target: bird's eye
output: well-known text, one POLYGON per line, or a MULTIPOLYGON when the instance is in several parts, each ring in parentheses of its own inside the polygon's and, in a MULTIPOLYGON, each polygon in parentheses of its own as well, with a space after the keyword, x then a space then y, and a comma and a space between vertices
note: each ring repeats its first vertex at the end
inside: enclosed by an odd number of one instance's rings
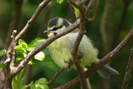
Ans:
POLYGON ((62 26, 62 25, 58 27, 55 27, 51 30, 54 31, 55 31, 61 28, 62 26))

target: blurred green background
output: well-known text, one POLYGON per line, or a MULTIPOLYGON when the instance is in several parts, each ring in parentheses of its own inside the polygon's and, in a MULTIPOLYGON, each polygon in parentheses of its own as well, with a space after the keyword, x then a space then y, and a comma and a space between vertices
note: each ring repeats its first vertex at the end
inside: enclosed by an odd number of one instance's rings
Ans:
MULTIPOLYGON (((112 21, 109 20, 111 15, 107 13, 106 23, 105 25, 107 33, 110 34, 107 38, 109 43, 113 41, 111 45, 104 45, 102 34, 100 31, 101 20, 104 10, 105 6, 105 2, 106 0, 100 0, 99 3, 99 7, 97 15, 95 20, 91 22, 86 21, 86 28, 87 32, 86 35, 88 35, 91 39, 92 40, 94 45, 98 48, 99 52, 99 58, 101 58, 105 56, 108 52, 116 47, 128 33, 132 28, 133 22, 133 1, 130 2, 128 6, 126 11, 126 15, 124 17, 121 22, 124 24, 120 25, 121 28, 118 35, 116 39, 114 39, 114 33, 117 31, 120 20, 124 6, 124 4, 126 0, 108 0, 108 1, 113 2, 114 1, 114 8, 112 14, 113 12, 113 18, 111 19, 112 21), (112 25, 111 34, 107 27, 111 24, 112 25), (109 46, 109 50, 104 52, 104 46, 108 47, 109 46)), ((109 64, 114 68, 119 71, 120 75, 112 75, 110 79, 103 79, 96 73, 90 76, 90 81, 92 88, 93 89, 121 89, 125 73, 128 60, 133 43, 131 43, 131 44, 125 47, 120 53, 120 54, 115 57, 109 64)), ((0 0, 0 49, 1 49, 5 48, 6 40, 12 17, 14 9, 14 7, 13 0, 0 0)), ((35 65, 32 68, 31 80, 36 80, 42 77, 46 77, 49 81, 59 68, 60 69, 56 64, 54 64, 49 54, 48 49, 44 49, 44 50, 46 57, 44 61, 42 62, 35 61, 35 65)), ((31 17, 42 0, 24 0, 23 3, 22 8, 21 15, 18 27, 18 33, 24 27, 26 23, 31 17)), ((23 35, 22 39, 26 41, 28 43, 30 42, 37 37, 37 32, 41 29, 41 25, 43 20, 46 9, 44 8, 27 33, 23 35)), ((57 4, 56 0, 52 0, 51 7, 50 15, 46 17, 49 19, 57 16, 68 19, 67 5, 68 5, 65 0, 62 4, 57 4)), ((77 76, 77 72, 74 70, 70 70, 72 71, 65 71, 60 74, 54 82, 54 83, 51 87, 51 88, 60 86, 61 85, 71 80, 77 76)), ((132 75, 131 77, 128 89, 133 89, 132 80, 133 82, 133 77, 132 75)), ((72 89, 80 89, 79 84, 72 89)), ((47 38, 46 34, 43 34, 43 38, 47 39, 47 38)), ((75 21, 75 18, 73 13, 73 21, 75 21)), ((47 25, 47 23, 44 29, 45 30, 47 25)), ((89 2, 87 0, 86 4, 89 2)), ((109 11, 110 13, 110 9, 109 7, 109 11)), ((131 1, 130 0, 127 0, 127 1, 131 1)), ((133 75, 133 71, 132 74, 133 75)))

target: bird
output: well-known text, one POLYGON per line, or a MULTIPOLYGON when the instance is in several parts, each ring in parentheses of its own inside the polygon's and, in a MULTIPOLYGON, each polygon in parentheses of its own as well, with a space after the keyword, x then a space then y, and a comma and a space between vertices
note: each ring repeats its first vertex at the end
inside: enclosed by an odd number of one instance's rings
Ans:
MULTIPOLYGON (((75 30, 57 39, 50 44, 48 48, 49 48, 49 51, 52 58, 55 63, 56 64, 61 68, 68 68, 70 69, 75 67, 73 66, 75 65, 71 65, 70 68, 69 68, 69 65, 73 62, 73 58, 71 53, 71 49, 72 51, 76 39, 78 35, 79 29, 80 28, 76 28, 75 30)), ((91 41, 90 38, 85 35, 84 35, 81 41, 77 50, 77 53, 78 61, 81 67, 91 66, 93 63, 97 63, 99 61, 98 56, 98 51, 94 46, 91 41)), ((69 21, 60 17, 55 17, 51 19, 48 22, 47 30, 44 31, 44 33, 47 33, 48 37, 54 36, 61 31, 65 30, 65 29, 71 25, 73 24, 69 22, 69 21)), ((109 78, 111 74, 118 75, 119 73, 118 71, 109 66, 110 65, 105 64, 103 67, 98 70, 97 71, 100 76, 104 78, 109 78)))

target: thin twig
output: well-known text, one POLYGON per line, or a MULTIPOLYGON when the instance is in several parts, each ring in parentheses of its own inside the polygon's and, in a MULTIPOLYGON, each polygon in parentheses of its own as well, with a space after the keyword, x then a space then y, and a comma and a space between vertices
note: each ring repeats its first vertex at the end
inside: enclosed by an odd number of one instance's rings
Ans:
POLYGON ((119 35, 123 29, 123 25, 124 25, 125 18, 127 14, 128 7, 130 3, 132 0, 123 0, 123 4, 124 4, 121 14, 117 27, 117 28, 114 33, 113 37, 115 38, 112 38, 116 40, 113 40, 112 44, 116 44, 116 41, 119 37, 119 35))
POLYGON ((6 39, 6 46, 5 44, 6 48, 10 45, 11 40, 10 37, 13 31, 13 30, 18 29, 19 22, 21 15, 21 10, 23 2, 23 0, 14 0, 13 4, 14 2, 14 11, 13 12, 11 21, 10 25, 6 39))
POLYGON ((97 0, 91 0, 88 5, 86 9, 85 15, 86 13, 86 19, 89 21, 93 21, 96 17, 98 11, 99 5, 99 1, 97 0), (90 12, 92 9, 95 3, 96 7, 96 10, 95 8, 94 14, 91 18, 87 16, 91 13, 90 12), (91 8, 91 9, 90 10, 90 8, 91 8))
POLYGON ((88 16, 93 8, 97 0, 90 0, 90 1, 86 8, 85 15, 86 16, 88 16))
POLYGON ((82 1, 70 0, 68 0, 69 3, 77 8, 82 12, 84 12, 85 8, 85 6, 82 2, 82 1))
POLYGON ((17 34, 17 30, 13 30, 12 35, 11 36, 13 45, 12 46, 12 50, 13 48, 12 52, 12 56, 11 65, 14 66, 15 64, 16 58, 16 54, 15 56, 16 52, 14 48, 16 44, 15 37, 16 32, 17 34))
MULTIPOLYGON (((16 41, 24 34, 28 31, 32 24, 38 16, 41 11, 43 8, 43 7, 47 5, 47 3, 48 3, 52 0, 45 0, 41 2, 33 15, 24 27, 15 38, 15 42, 16 41)), ((9 47, 7 51, 7 55, 11 52, 12 50, 12 44, 14 43, 11 42, 9 47)), ((7 56, 8 57, 6 58, 11 58, 9 57, 7 56)))
MULTIPOLYGON (((75 42, 73 46, 73 48, 71 52, 71 53, 73 57, 73 59, 77 72, 80 79, 80 82, 82 89, 89 89, 88 85, 87 84, 86 79, 84 75, 84 72, 78 61, 77 52, 78 54, 78 48, 83 36, 85 32, 85 21, 84 12, 83 8, 85 8, 81 5, 78 5, 81 6, 77 8, 80 10, 80 23, 81 21, 80 26, 80 30, 75 42)), ((75 4, 77 3, 71 0, 68 1, 73 5, 73 6, 78 7, 74 5, 77 5, 75 4)))
MULTIPOLYGON (((65 70, 65 68, 61 68, 63 69, 58 70, 51 80, 49 81, 48 86, 52 85, 54 81, 58 76, 59 74, 65 70)), ((70 66, 73 65, 73 62, 71 62, 68 66, 68 68, 72 67, 70 66)))
POLYGON ((24 35, 26 31, 28 31, 32 24, 36 19, 40 13, 41 11, 51 0, 43 0, 39 5, 36 10, 32 17, 30 18, 24 27, 20 32, 15 38, 16 42, 21 36, 22 38, 23 33, 24 35))
POLYGON ((56 79, 59 74, 65 70, 65 68, 61 68, 63 69, 58 70, 54 76, 48 83, 49 86, 53 84, 54 80, 56 79))
MULTIPOLYGON (((39 30, 37 34, 37 37, 42 37, 44 29, 48 20, 48 17, 50 13, 51 3, 52 2, 49 2, 46 7, 45 10, 45 12, 43 20, 39 30)), ((30 82, 31 75, 32 71, 32 65, 28 65, 27 67, 26 76, 24 84, 29 84, 30 82)), ((32 59, 33 61, 35 60, 33 59, 32 59)))
POLYGON ((46 24, 48 20, 49 14, 50 16, 51 6, 51 2, 49 2, 46 7, 45 10, 44 18, 43 19, 42 23, 40 27, 40 29, 37 35, 37 37, 41 37, 43 33, 44 29, 46 26, 46 24))
POLYGON ((67 8, 68 18, 69 22, 73 23, 73 16, 72 7, 68 2, 67 4, 67 8))
POLYGON ((122 85, 122 89, 128 89, 128 86, 131 75, 132 70, 133 66, 133 47, 131 50, 130 56, 128 62, 126 71, 124 80, 122 85))
MULTIPOLYGON (((44 29, 48 20, 48 17, 50 13, 51 3, 52 2, 49 2, 46 7, 45 10, 45 12, 44 17, 39 30, 37 34, 37 37, 42 37, 44 29)), ((28 65, 27 68, 25 82, 24 83, 25 85, 30 83, 30 81, 32 70, 32 65, 28 65)), ((35 60, 33 59, 32 59, 33 61, 35 60)))
MULTIPOLYGON (((105 56, 97 63, 93 64, 86 73, 86 77, 88 77, 95 72, 95 71, 99 69, 108 62, 121 52, 124 47, 125 49, 125 45, 126 47, 129 43, 130 45, 130 43, 133 39, 133 28, 128 34, 116 48, 105 56)), ((79 77, 77 77, 72 80, 63 85, 60 86, 54 89, 69 89, 74 86, 78 84, 80 81, 79 77)))
MULTIPOLYGON (((9 89, 11 89, 11 83, 13 76, 14 76, 19 72, 16 72, 16 67, 11 65, 10 66, 11 58, 10 54, 13 50, 13 46, 14 48, 13 44, 14 46, 13 42, 11 42, 8 48, 6 55, 7 58, 5 58, 9 60, 10 61, 6 63, 5 61, 5 65, 3 69, 6 76, 6 80, 5 84, 4 89, 7 89, 9 86, 9 89)), ((25 34, 25 32, 29 29, 31 25, 35 20, 38 16, 41 11, 45 5, 48 5, 46 4, 52 0, 44 0, 43 2, 42 0, 42 4, 41 2, 35 12, 31 18, 27 23, 25 26, 21 31, 15 38, 15 42, 16 41, 24 34, 25 34)), ((19 70, 20 71, 21 71, 23 67, 19 70)), ((25 62, 28 63, 28 62, 29 61, 25 62)), ((24 67, 26 65, 25 63, 24 67)))

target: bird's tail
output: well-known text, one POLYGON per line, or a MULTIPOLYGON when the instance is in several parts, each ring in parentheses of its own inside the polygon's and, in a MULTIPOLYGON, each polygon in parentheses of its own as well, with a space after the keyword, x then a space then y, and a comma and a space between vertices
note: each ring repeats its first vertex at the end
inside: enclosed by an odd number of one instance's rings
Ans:
POLYGON ((98 70, 97 71, 100 76, 104 78, 109 78, 111 74, 115 75, 119 75, 119 72, 108 65, 107 64, 105 65, 101 68, 98 70))

